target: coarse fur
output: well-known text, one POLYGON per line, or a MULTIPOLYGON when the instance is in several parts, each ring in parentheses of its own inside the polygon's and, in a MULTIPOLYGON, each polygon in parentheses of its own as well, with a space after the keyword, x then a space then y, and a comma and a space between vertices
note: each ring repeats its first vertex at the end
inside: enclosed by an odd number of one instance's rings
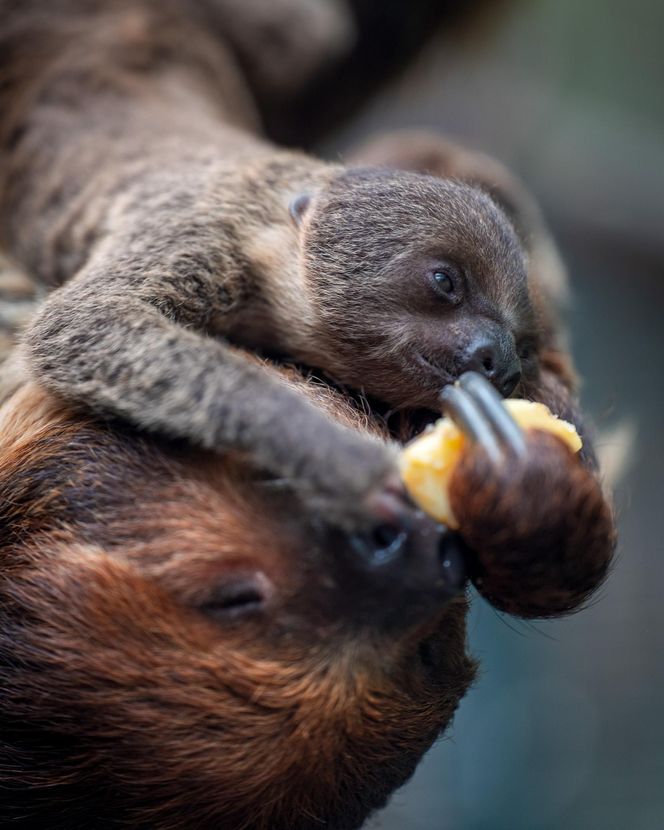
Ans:
POLYGON ((0 210, 9 251, 43 284, 55 289, 24 337, 29 366, 42 386, 98 412, 122 416, 138 426, 221 452, 236 448, 251 454, 256 466, 289 480, 309 509, 346 528, 371 524, 377 518, 372 506, 397 478, 393 448, 340 428, 247 359, 238 346, 299 361, 397 407, 435 407, 439 388, 466 368, 479 338, 493 338, 500 353, 496 360, 517 371, 517 351, 527 342, 534 359, 536 335, 521 247, 510 222, 488 195, 466 184, 404 171, 352 170, 275 148, 256 135, 250 92, 224 41, 212 38, 196 17, 173 1, 162 6, 86 6, 86 13, 58 20, 43 4, 28 3, 13 12, 4 48, 11 58, 28 38, 46 37, 45 57, 15 89, 8 83, 0 210), (452 262, 460 274, 457 287, 466 301, 437 297, 426 279, 452 262), (288 206, 303 192, 311 197, 300 221, 291 221, 288 206))
POLYGON ((525 465, 496 470, 477 446, 453 481, 454 510, 463 517, 472 579, 496 606, 527 616, 548 616, 576 609, 605 576, 614 544, 613 519, 594 472, 593 451, 574 397, 574 374, 551 306, 559 274, 539 218, 518 186, 484 161, 432 139, 417 152, 399 137, 377 165, 368 152, 351 166, 325 164, 303 154, 276 149, 259 135, 256 90, 289 96, 300 72, 347 49, 354 35, 340 2, 323 14, 341 14, 329 50, 314 47, 288 67, 275 52, 257 50, 250 35, 258 14, 266 14, 272 44, 292 13, 319 15, 317 3, 234 4, 233 26, 224 25, 230 2, 61 3, 0 1, 1 221, 6 248, 50 294, 23 338, 22 354, 35 383, 15 373, 19 389, 0 412, 0 508, 4 533, 0 556, 0 701, 3 820, 19 826, 247 829, 357 828, 411 773, 422 754, 450 720, 475 671, 465 649, 465 600, 425 588, 449 541, 443 530, 415 516, 394 481, 396 446, 436 416, 438 389, 466 368, 479 339, 488 335, 506 363, 519 359, 519 394, 542 401, 577 424, 585 436, 583 466, 559 443, 536 437, 525 465), (396 563, 375 561, 373 529, 395 512, 407 539, 396 563), (430 277, 441 269, 454 275, 456 293, 440 296, 430 277), (557 500, 544 517, 537 509, 551 485, 557 500), (587 523, 569 523, 581 508, 587 523))
MULTIPOLYGON (((67 828, 101 827, 302 830, 323 826, 345 830, 358 827, 412 772, 418 759, 449 721, 474 675, 474 662, 465 654, 465 599, 421 607, 421 598, 400 590, 398 603, 385 605, 385 592, 375 574, 360 567, 348 543, 323 526, 307 528, 288 494, 255 477, 239 459, 222 460, 75 413, 37 388, 26 384, 0 411, 0 521, 3 529, 0 562, 0 720, 2 731, 0 820, 4 826, 67 828), (244 590, 247 583, 271 586, 263 608, 253 614, 234 610, 228 585, 244 590)), ((290 382, 329 415, 361 431, 378 428, 335 391, 291 373, 290 382)))

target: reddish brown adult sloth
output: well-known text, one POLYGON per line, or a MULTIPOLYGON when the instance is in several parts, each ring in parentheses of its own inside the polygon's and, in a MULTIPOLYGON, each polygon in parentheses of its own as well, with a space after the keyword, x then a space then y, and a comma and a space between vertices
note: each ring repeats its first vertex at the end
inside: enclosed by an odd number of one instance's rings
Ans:
MULTIPOLYGON (((416 515, 402 539, 389 527, 349 536, 323 522, 309 522, 290 489, 257 473, 239 457, 219 458, 75 413, 33 385, 26 384, 0 409, 0 694, 2 824, 20 827, 78 828, 97 827, 299 830, 358 828, 409 777, 422 754, 446 726, 475 673, 465 645, 464 548, 452 534, 416 515)), ((538 601, 538 612, 560 612, 592 588, 603 575, 612 531, 611 518, 593 477, 563 447, 535 437, 528 463, 513 466, 495 414, 488 409, 459 415, 461 427, 492 432, 506 453, 506 464, 492 465, 481 441, 456 474, 451 497, 485 555, 484 579, 494 580, 492 600, 538 601), (553 506, 533 513, 529 531, 522 511, 548 482, 572 489, 553 506), (500 535, 529 534, 536 544, 538 531, 554 533, 536 549, 504 549, 500 535), (592 533, 573 528, 565 512, 575 505, 584 511, 577 521, 592 523, 592 533), (599 547, 569 549, 570 544, 600 536, 599 547), (522 517, 516 530, 500 523, 522 517)), ((386 436, 383 424, 322 383, 281 369, 278 374, 326 416, 360 433, 386 436)))
MULTIPOLYGON (((321 522, 310 526, 287 489, 256 475, 236 457, 224 460, 77 415, 30 384, 21 389, 0 411, 0 680, 0 778, 2 826, 64 828, 204 828, 288 830, 357 828, 412 772, 420 757, 448 722, 473 677, 474 665, 465 652, 465 599, 453 598, 463 586, 463 565, 452 536, 422 520, 398 547, 361 537, 348 537, 321 522)), ((361 431, 377 428, 339 394, 292 374, 291 383, 328 417, 361 431)))

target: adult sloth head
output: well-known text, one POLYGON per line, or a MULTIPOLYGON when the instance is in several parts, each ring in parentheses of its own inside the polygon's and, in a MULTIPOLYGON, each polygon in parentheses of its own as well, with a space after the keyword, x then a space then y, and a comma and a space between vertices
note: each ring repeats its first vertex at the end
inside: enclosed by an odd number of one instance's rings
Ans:
MULTIPOLYGON (((25 828, 214 828, 268 830, 356 829, 412 773, 421 755, 444 729, 475 673, 465 649, 465 598, 451 599, 446 587, 410 590, 401 562, 373 561, 350 538, 328 528, 307 526, 292 499, 272 483, 261 481, 237 459, 220 459, 74 414, 39 390, 27 386, 2 408, 0 457, 0 733, 0 824, 25 828)), ((364 419, 334 393, 312 383, 308 394, 333 417, 360 427, 364 419)), ((419 542, 445 551, 440 533, 419 542)))

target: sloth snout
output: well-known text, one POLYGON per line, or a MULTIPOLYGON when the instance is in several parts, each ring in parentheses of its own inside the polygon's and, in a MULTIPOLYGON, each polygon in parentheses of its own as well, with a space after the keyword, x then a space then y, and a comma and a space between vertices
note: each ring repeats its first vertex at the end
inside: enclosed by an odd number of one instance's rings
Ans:
POLYGON ((485 376, 504 397, 508 397, 518 385, 521 379, 521 364, 514 345, 513 338, 506 336, 494 335, 484 335, 475 339, 465 351, 459 364, 459 375, 463 374, 468 371, 473 371, 485 376))
POLYGON ((464 548, 457 534, 431 520, 418 511, 413 511, 401 522, 382 523, 367 531, 354 535, 351 540, 355 585, 364 586, 367 593, 375 598, 375 607, 381 609, 379 616, 397 620, 397 624, 408 625, 433 613, 449 600, 463 592, 467 581, 464 548))

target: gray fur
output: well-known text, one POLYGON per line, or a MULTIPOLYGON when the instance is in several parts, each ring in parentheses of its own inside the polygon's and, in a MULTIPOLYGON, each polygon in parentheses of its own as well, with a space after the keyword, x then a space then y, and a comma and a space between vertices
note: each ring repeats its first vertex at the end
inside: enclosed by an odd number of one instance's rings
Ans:
MULTIPOLYGON (((391 486, 396 472, 394 448, 334 423, 296 392, 265 371, 247 354, 258 348, 303 362, 398 407, 435 407, 438 387, 454 375, 453 353, 479 324, 505 327, 514 342, 532 323, 522 250, 509 220, 488 196, 471 186, 411 173, 351 170, 274 148, 256 137, 250 95, 224 39, 214 40, 176 3, 168 5, 170 17, 149 3, 105 13, 105 29, 96 31, 94 14, 71 29, 57 32, 55 55, 12 97, 11 130, 4 129, 1 217, 10 251, 45 285, 54 289, 25 336, 24 350, 35 378, 53 392, 96 411, 219 452, 242 450, 260 467, 293 483, 309 508, 340 524, 355 526, 368 520, 370 495, 391 486), (471 273, 477 304, 455 317, 442 318, 433 301, 426 307, 417 282, 420 257, 451 257, 471 273), (291 200, 303 191, 313 195, 299 227, 288 213, 291 200), (436 358, 440 370, 427 371, 413 359, 419 349, 436 358), (200 49, 183 46, 180 25, 196 36, 200 49), (82 48, 80 28, 88 25, 90 38, 82 48)), ((28 11, 21 30, 31 31, 28 11)))

